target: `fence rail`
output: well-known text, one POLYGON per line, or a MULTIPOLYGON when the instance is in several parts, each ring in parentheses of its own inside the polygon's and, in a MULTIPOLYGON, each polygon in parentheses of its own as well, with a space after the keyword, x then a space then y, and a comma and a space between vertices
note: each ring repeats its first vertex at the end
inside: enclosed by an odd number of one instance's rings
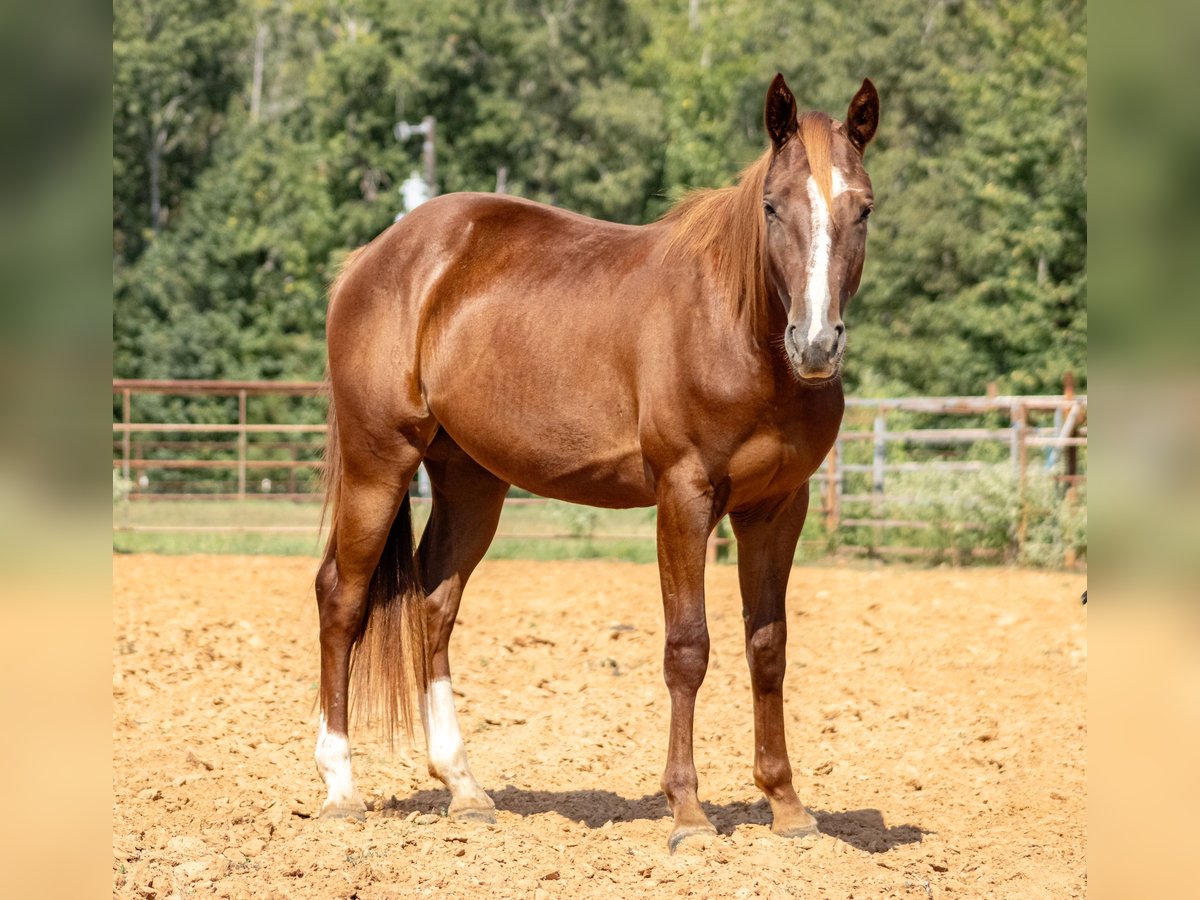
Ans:
MULTIPOLYGON (((130 501, 201 499, 319 500, 325 426, 323 419, 324 384, 318 382, 123 380, 114 379, 114 469, 131 482, 130 501), (227 401, 226 421, 148 421, 134 414, 136 405, 148 397, 209 398, 227 401), (307 417, 323 421, 290 421, 279 401, 305 401, 310 403, 307 417), (276 403, 257 418, 250 415, 251 401, 276 403)), ((888 482, 895 476, 919 472, 978 473, 1007 456, 1020 492, 1035 466, 1051 474, 1070 500, 1086 479, 1087 396, 1076 396, 1069 375, 1062 395, 957 397, 847 398, 843 431, 812 480, 814 508, 829 536, 846 529, 922 529, 930 524, 884 509, 888 482), (974 420, 954 428, 952 420, 965 417, 974 420), (915 419, 935 419, 920 428, 915 419)), ((313 526, 113 525, 124 531, 313 531, 313 526)), ((578 534, 531 535, 514 533, 499 537, 580 538, 578 534)), ((868 548, 881 553, 900 552, 879 539, 868 548)), ((652 539, 652 535, 592 535, 588 538, 652 539)), ((715 535, 709 551, 713 553, 729 539, 715 535)), ((427 480, 421 477, 416 494, 428 497, 427 480)), ((545 502, 538 498, 513 498, 508 504, 545 502)), ((1023 520, 1014 538, 1025 539, 1023 520)))

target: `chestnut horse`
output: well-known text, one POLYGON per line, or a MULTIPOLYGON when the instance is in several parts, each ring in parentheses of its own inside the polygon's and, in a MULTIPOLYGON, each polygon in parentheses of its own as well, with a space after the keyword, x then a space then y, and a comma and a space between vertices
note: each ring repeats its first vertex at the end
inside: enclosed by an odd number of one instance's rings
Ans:
POLYGON ((785 740, 782 693, 786 642, 785 589, 809 502, 809 480, 834 442, 844 410, 840 369, 846 345, 844 312, 860 281, 873 194, 862 156, 878 125, 878 93, 865 79, 841 123, 818 111, 797 116, 795 99, 780 75, 766 95, 765 121, 771 147, 730 188, 693 192, 657 223, 639 227, 611 224, 517 198, 485 194, 449 194, 422 205, 351 257, 331 289, 327 328, 331 404, 327 472, 332 531, 316 582, 321 643, 320 725, 315 760, 328 789, 322 816, 363 816, 365 805, 353 786, 347 733, 352 671, 355 706, 381 714, 389 734, 402 724, 411 736, 415 695, 427 738, 429 770, 451 791, 450 817, 494 821, 494 806, 469 769, 454 707, 447 650, 464 586, 492 540, 509 485, 579 504, 617 508, 657 506, 657 546, 665 620, 664 674, 672 704, 667 759, 661 784, 674 817, 670 848, 689 835, 714 832, 698 801, 692 715, 709 656, 703 580, 707 537, 727 513, 736 537, 755 730, 754 780, 771 804, 774 832, 788 837, 813 833, 817 823, 795 794, 785 740), (415 553, 407 490, 422 460, 432 484, 432 513, 415 553))

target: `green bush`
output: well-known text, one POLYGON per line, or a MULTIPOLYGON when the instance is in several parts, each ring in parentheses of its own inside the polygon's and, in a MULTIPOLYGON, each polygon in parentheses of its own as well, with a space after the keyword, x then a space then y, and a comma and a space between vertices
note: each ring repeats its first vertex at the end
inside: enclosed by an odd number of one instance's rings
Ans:
POLYGON ((939 472, 935 470, 897 474, 888 479, 880 509, 885 517, 921 524, 886 530, 886 539, 896 544, 933 550, 932 562, 968 563, 978 550, 993 552, 979 555, 1044 567, 1060 567, 1069 548, 1080 558, 1086 555, 1086 502, 1069 498, 1050 474, 1041 470, 1028 470, 1023 488, 1009 464, 997 462, 977 472, 939 472), (1024 536, 1018 540, 1023 525, 1024 536))
POLYGON ((1064 494, 1050 476, 1039 474, 1026 480, 1025 493, 1026 532, 1018 553, 1018 560, 1023 564, 1049 568, 1061 566, 1068 549, 1079 559, 1085 558, 1087 549, 1087 519, 1086 492, 1082 491, 1074 500, 1064 494))
POLYGON ((113 469, 113 499, 114 507, 118 505, 127 502, 133 487, 133 481, 123 477, 118 469, 113 469))

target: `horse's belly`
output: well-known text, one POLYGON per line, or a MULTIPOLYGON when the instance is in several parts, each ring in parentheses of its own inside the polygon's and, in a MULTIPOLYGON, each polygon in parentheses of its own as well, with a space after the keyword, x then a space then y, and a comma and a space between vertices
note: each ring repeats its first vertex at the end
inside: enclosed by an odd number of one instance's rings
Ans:
POLYGON ((623 508, 654 505, 655 499, 653 484, 648 476, 635 433, 612 427, 612 423, 553 421, 532 417, 525 419, 502 416, 475 419, 449 412, 438 419, 449 435, 480 465, 511 484, 539 495, 592 506, 623 508))

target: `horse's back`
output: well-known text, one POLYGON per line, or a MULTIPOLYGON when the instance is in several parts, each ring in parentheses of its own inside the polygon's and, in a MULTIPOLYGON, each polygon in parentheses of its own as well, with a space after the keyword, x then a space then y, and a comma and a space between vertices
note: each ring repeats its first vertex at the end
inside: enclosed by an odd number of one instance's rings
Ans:
POLYGON ((609 223, 521 199, 487 194, 454 194, 425 203, 368 245, 332 298, 329 323, 331 371, 338 403, 339 370, 351 372, 363 401, 395 396, 420 399, 435 419, 471 456, 502 478, 543 494, 611 506, 651 503, 638 435, 639 342, 662 294, 651 283, 656 272, 654 230, 609 223))
POLYGON ((437 245, 437 251, 454 262, 453 270, 468 288, 480 289, 519 278, 526 280, 526 288, 554 284, 594 290, 612 282, 614 265, 628 269, 648 260, 655 246, 653 230, 609 222, 521 198, 483 193, 449 194, 424 204, 394 227, 395 241, 437 245))

